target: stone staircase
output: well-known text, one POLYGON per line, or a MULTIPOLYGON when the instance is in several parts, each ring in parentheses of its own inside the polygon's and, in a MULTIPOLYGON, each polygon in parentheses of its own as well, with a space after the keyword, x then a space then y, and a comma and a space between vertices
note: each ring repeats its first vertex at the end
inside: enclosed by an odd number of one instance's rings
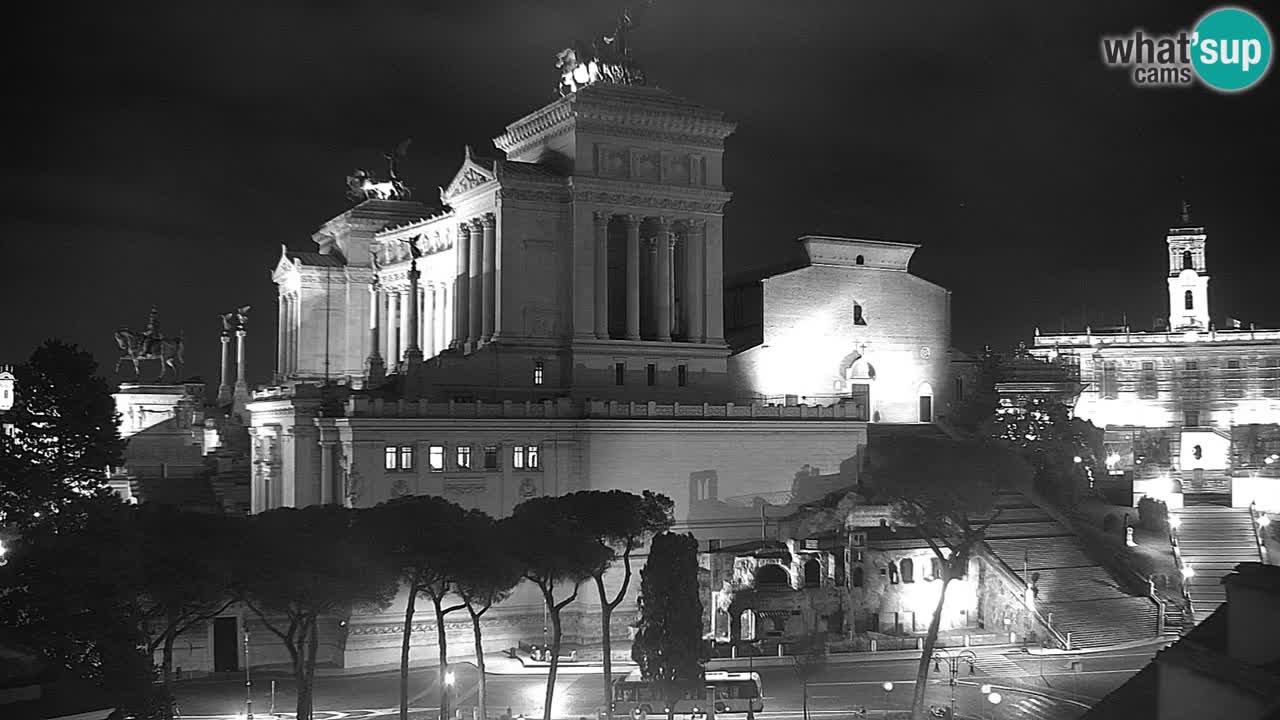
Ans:
POLYGON ((1017 574, 1037 588, 1036 605, 1041 615, 1049 619, 1054 629, 1065 637, 1069 632, 1073 648, 1097 647, 1151 638, 1160 633, 1158 605, 1149 598, 1133 596, 1125 592, 1103 566, 1090 558, 1084 547, 1069 529, 1020 493, 1007 492, 998 497, 1001 515, 988 529, 986 543, 989 549, 1017 574))
POLYGON ((1175 532, 1183 564, 1191 567, 1195 575, 1184 582, 1191 600, 1194 619, 1197 624, 1206 618, 1226 600, 1222 578, 1231 573, 1240 562, 1262 562, 1261 554, 1257 544, 1249 509, 1203 505, 1185 507, 1172 513, 1182 522, 1175 532))

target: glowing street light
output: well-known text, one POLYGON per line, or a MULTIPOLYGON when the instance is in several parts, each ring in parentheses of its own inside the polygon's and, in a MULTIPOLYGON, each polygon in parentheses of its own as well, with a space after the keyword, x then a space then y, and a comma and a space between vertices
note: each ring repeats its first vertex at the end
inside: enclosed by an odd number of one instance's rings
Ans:
POLYGON ((1182 522, 1178 515, 1173 515, 1168 518, 1168 523, 1171 528, 1176 530, 1181 526, 1182 522))
POLYGON ((886 680, 881 686, 885 696, 885 704, 884 717, 888 719, 889 711, 889 700, 890 694, 894 688, 894 683, 886 680))
MULTIPOLYGON (((982 684, 979 689, 982 696, 989 699, 993 692, 992 685, 988 684, 982 684)), ((981 714, 985 717, 985 711, 981 714)))
POLYGON ((1084 461, 1083 460, 1081 456, 1077 455, 1073 457, 1073 462, 1076 464, 1080 464, 1084 461))
POLYGON ((987 699, 991 704, 992 706, 993 720, 995 716, 996 709, 1003 699, 1000 693, 996 692, 992 692, 987 695, 987 699))
POLYGON ((1194 570, 1191 565, 1187 564, 1181 569, 1181 573, 1184 579, 1188 579, 1193 578, 1195 574, 1194 570))
MULTIPOLYGON (((1269 517, 1265 514, 1260 514, 1257 519, 1257 524, 1261 527, 1267 527, 1271 522, 1269 517)), ((3 564, 3 546, 0 542, 0 564, 3 564)))

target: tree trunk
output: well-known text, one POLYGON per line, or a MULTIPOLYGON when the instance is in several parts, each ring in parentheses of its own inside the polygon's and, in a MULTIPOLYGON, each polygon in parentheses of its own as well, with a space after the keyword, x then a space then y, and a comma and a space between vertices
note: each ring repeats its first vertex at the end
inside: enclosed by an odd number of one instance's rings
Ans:
POLYGON ((611 646, 611 617, 614 607, 606 600, 606 592, 602 575, 597 575, 595 579, 599 593, 601 604, 602 630, 603 674, 604 707, 607 720, 612 720, 612 669, 611 646))
POLYGON ((943 569, 943 584, 940 591, 940 596, 932 617, 927 634, 924 639, 921 657, 918 666, 912 706, 912 720, 925 720, 924 700, 927 687, 929 667, 940 627, 941 615, 943 610, 947 588, 952 579, 952 570, 944 560, 943 569))
POLYGON ((400 720, 408 720, 408 681, 412 626, 412 622, 415 610, 417 591, 417 587, 410 583, 404 622, 401 655, 400 680, 400 720))
POLYGON ((440 712, 440 720, 447 720, 449 716, 449 689, 447 685, 448 670, 447 647, 447 642, 443 611, 441 602, 442 598, 436 596, 432 598, 435 613, 439 662, 440 712))
POLYGON ((551 720, 555 685, 557 675, 560 652, 562 630, 560 614, 560 609, 554 606, 549 592, 544 592, 548 605, 552 629, 551 658, 545 694, 544 711, 543 716, 544 720, 551 720))
POLYGON ((802 680, 802 700, 803 716, 804 720, 809 720, 808 695, 808 678, 804 677, 802 680))
POLYGON ((487 686, 485 672, 485 664, 480 621, 482 613, 476 614, 468 605, 468 610, 472 620, 477 669, 479 674, 478 680, 477 701, 481 720, 488 720, 486 694, 487 686))
POLYGON ((172 696, 173 662, 173 650, 176 639, 176 634, 172 625, 166 630, 164 635, 162 657, 162 668, 163 686, 166 694, 172 696))

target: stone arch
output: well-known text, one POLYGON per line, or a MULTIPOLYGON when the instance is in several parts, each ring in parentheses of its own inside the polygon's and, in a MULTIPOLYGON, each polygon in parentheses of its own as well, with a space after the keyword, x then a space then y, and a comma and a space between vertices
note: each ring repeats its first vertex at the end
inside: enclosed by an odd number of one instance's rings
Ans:
POLYGON ((790 584, 787 571, 777 564, 770 563, 761 566, 756 569, 755 576, 755 582, 756 586, 772 585, 773 586, 790 584))
POLYGON ((1189 250, 1183 252, 1182 256, 1183 264, 1183 269, 1194 269, 1194 263, 1193 254, 1189 250))
POLYGON ((804 565, 804 586, 808 588, 821 586, 821 565, 816 558, 810 558, 804 565))
POLYGON ((855 265, 865 265, 865 260, 863 255, 857 255, 855 259, 855 265))

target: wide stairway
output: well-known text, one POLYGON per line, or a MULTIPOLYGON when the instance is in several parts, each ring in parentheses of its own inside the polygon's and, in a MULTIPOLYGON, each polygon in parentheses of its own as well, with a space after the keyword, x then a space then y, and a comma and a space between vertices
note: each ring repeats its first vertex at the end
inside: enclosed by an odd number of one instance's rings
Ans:
POLYGON ((1187 506, 1172 513, 1182 521, 1176 532, 1183 563, 1192 567, 1193 576, 1185 582, 1191 601, 1196 624, 1206 618, 1226 600, 1222 579, 1233 571, 1238 563, 1262 561, 1248 508, 1234 508, 1212 505, 1187 506))
POLYGON ((1158 634, 1159 613, 1156 604, 1150 598, 1133 596, 1122 590, 1106 569, 1090 558, 1082 545, 1071 531, 1020 493, 1008 492, 999 497, 1000 515, 987 531, 987 546, 1015 573, 1038 588, 1037 610, 1052 623, 1053 628, 1065 637, 1070 633, 1072 648, 1097 647, 1152 638, 1158 634))

